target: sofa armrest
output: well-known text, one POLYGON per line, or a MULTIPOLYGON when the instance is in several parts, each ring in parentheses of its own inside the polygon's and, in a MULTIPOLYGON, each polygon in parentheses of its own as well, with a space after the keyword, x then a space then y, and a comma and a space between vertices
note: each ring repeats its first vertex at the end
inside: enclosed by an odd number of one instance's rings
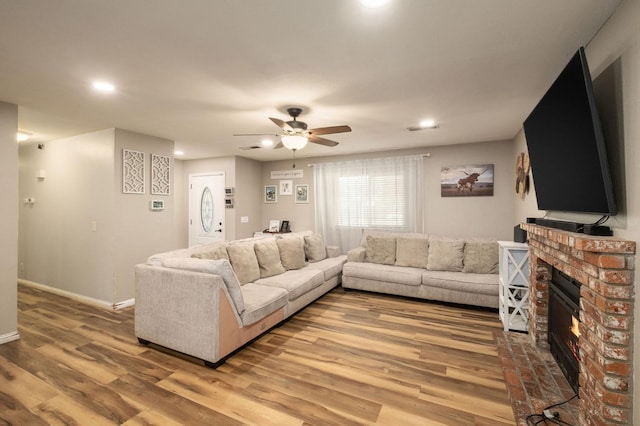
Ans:
MULTIPOLYGON (((219 359, 219 312, 221 304, 232 302, 221 277, 217 275, 146 265, 142 264, 135 267, 136 294, 135 325, 135 335, 139 338, 195 357, 214 362, 219 359), (223 301, 225 297, 230 300, 223 301)), ((236 312, 236 320, 240 320, 236 312)))
POLYGON ((333 258, 337 257, 341 255, 341 250, 339 246, 326 246, 326 251, 327 257, 332 258, 333 258))
POLYGON ((365 247, 356 247, 348 252, 347 257, 348 255, 348 261, 353 262, 364 262, 365 260, 365 254, 366 250, 365 247))

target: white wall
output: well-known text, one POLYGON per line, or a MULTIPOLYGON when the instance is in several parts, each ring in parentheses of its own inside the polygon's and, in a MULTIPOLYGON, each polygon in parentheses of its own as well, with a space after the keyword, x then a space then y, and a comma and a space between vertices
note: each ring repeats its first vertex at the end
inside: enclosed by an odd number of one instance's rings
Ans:
POLYGON ((260 229, 262 204, 261 197, 262 191, 260 183, 262 179, 262 171, 263 163, 242 157, 236 157, 235 185, 234 202, 234 210, 236 225, 235 239, 251 237, 255 231, 260 229), (246 217, 248 221, 242 224, 242 217, 246 217))
POLYGON ((40 150, 35 143, 20 143, 20 167, 19 192, 21 200, 28 197, 35 198, 35 204, 20 203, 19 252, 20 278, 103 301, 112 301, 112 289, 114 222, 113 186, 114 166, 113 146, 114 128, 97 132, 49 142, 40 150), (35 177, 41 169, 47 174, 44 180, 39 180, 35 177), (96 231, 91 231, 94 222, 96 231))
MULTIPOLYGON (((592 76, 595 80, 599 74, 620 58, 622 78, 623 131, 625 162, 626 201, 625 206, 626 214, 623 220, 612 220, 616 237, 640 242, 640 159, 640 87, 640 6, 640 0, 625 0, 586 48, 586 53, 592 76)), ((640 311, 640 303, 636 300, 634 314, 634 353, 633 360, 634 382, 638 383, 640 371, 640 311)), ((522 221, 528 216, 538 217, 542 215, 533 204, 521 205, 519 200, 515 200, 515 221, 522 221)), ((640 389, 635 385, 634 406, 640 408, 640 389)), ((516 139, 516 150, 523 149, 524 139, 520 134, 516 139)), ((634 411, 634 424, 640 424, 640 409, 634 411)), ((638 292, 638 279, 634 283, 636 295, 638 292)), ((636 271, 639 265, 638 256, 636 256, 636 271)))
MULTIPOLYGON (((113 183, 112 189, 114 202, 113 217, 114 222, 113 257, 113 293, 108 301, 124 301, 135 297, 134 266, 139 263, 144 263, 151 254, 167 251, 175 248, 174 210, 175 206, 173 191, 168 195, 151 195, 151 154, 173 157, 174 142, 172 141, 116 128, 113 158, 115 158, 113 183), (146 153, 145 167, 146 175, 146 185, 145 194, 122 194, 122 152, 123 148, 146 153), (155 211, 150 210, 150 201, 156 199, 165 200, 165 210, 155 211)), ((173 179, 174 173, 172 169, 169 177, 173 179)))
POLYGON ((135 293, 133 275, 134 265, 145 261, 149 255, 174 248, 175 234, 173 215, 173 196, 151 196, 150 191, 150 153, 172 156, 173 142, 167 140, 116 129, 106 129, 98 132, 47 142, 41 150, 36 143, 21 144, 19 150, 19 198, 35 198, 35 204, 19 203, 19 274, 20 278, 109 304, 116 304, 133 298, 135 293), (146 179, 147 185, 145 194, 122 194, 122 148, 146 152, 146 179), (165 199, 165 211, 150 212, 149 201, 156 198, 165 199), (41 169, 45 174, 45 179, 36 179, 41 169))
POLYGON ((18 218, 17 208, 18 202, 18 146, 15 137, 18 127, 18 110, 17 105, 0 102, 0 191, 2 198, 0 205, 0 264, 0 344, 17 338, 17 263, 18 218))
MULTIPOLYGON (((488 237, 511 240, 513 236, 514 218, 515 174, 514 170, 513 141, 489 142, 424 148, 420 149, 389 151, 357 155, 329 157, 306 158, 297 160, 297 168, 302 169, 304 173, 303 179, 292 180, 294 184, 306 183, 310 185, 310 204, 295 204, 293 196, 278 196, 278 202, 274 204, 263 204, 260 229, 266 228, 270 219, 289 220, 293 231, 314 229, 315 225, 313 182, 313 169, 306 165, 310 163, 330 162, 366 158, 373 158, 431 153, 431 157, 424 159, 425 171, 425 201, 424 232, 441 235, 471 237, 488 237), (494 164, 494 195, 486 197, 441 197, 440 192, 441 167, 445 166, 468 165, 473 164, 494 164)), ((264 162, 262 174, 262 186, 272 184, 278 185, 278 181, 270 178, 271 171, 291 169, 291 161, 264 162)))

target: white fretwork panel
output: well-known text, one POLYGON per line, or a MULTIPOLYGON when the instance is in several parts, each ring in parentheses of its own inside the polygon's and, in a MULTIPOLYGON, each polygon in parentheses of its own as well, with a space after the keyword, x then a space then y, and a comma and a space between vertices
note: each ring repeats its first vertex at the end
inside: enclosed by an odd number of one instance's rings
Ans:
POLYGON ((529 316, 529 281, 528 248, 527 244, 512 242, 499 241, 499 283, 500 287, 499 298, 499 313, 505 330, 527 331, 527 327, 529 316))
POLYGON ((152 154, 151 157, 151 194, 156 195, 170 195, 170 175, 171 159, 167 156, 152 154))
POLYGON ((145 153, 126 149, 123 149, 123 193, 128 194, 145 194, 145 153))

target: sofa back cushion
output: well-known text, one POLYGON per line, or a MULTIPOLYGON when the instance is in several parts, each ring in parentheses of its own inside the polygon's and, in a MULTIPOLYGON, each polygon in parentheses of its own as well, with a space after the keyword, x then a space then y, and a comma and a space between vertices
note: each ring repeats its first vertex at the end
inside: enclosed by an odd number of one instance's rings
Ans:
POLYGON ((435 271, 445 271, 460 272, 463 268, 463 253, 465 242, 463 240, 430 239, 429 243, 428 260, 427 269, 435 271))
POLYGON ((231 243, 227 248, 229 259, 241 285, 256 281, 260 278, 260 269, 254 249, 254 243, 235 244, 231 243))
POLYGON ((276 243, 278 247, 282 264, 286 270, 292 270, 299 269, 305 266, 305 257, 303 237, 287 237, 285 238, 277 238, 276 243))
POLYGON ((367 240, 365 255, 366 262, 390 265, 395 264, 396 258, 396 237, 376 237, 372 235, 367 235, 366 242, 367 240))
POLYGON ((191 257, 195 258, 206 259, 210 259, 214 260, 223 259, 229 260, 228 254, 226 249, 229 243, 225 241, 218 242, 195 247, 193 247, 191 257))
POLYGON ((254 248, 259 267, 260 274, 260 278, 265 278, 284 273, 285 269, 281 262, 279 250, 275 238, 261 241, 255 243, 254 248))
POLYGON ((217 260, 193 258, 164 258, 161 265, 168 268, 180 269, 189 271, 206 273, 218 275, 222 278, 237 311, 239 315, 243 313, 245 309, 244 301, 238 279, 228 260, 224 259, 217 260))
POLYGON ((325 259, 327 256, 327 252, 322 236, 319 234, 312 234, 314 235, 304 236, 304 249, 306 257, 309 262, 316 262, 325 259))
POLYGON ((395 265, 400 266, 413 267, 426 269, 428 264, 428 238, 410 238, 400 237, 396 239, 396 260, 395 265))
POLYGON ((490 274, 498 274, 499 265, 499 249, 497 241, 467 241, 464 248, 463 272, 471 273, 490 274))

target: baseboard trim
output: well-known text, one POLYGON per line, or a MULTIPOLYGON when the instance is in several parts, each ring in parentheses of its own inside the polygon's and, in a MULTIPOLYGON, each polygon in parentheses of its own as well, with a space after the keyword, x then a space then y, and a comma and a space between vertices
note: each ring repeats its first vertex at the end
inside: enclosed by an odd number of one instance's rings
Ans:
POLYGON ((3 344, 11 342, 20 339, 20 336, 17 330, 6 334, 0 335, 0 344, 3 344))
POLYGON ((27 286, 51 293, 68 298, 80 302, 105 309, 114 310, 118 310, 135 305, 135 298, 129 299, 124 301, 113 303, 67 291, 28 280, 18 279, 18 283, 27 286))

